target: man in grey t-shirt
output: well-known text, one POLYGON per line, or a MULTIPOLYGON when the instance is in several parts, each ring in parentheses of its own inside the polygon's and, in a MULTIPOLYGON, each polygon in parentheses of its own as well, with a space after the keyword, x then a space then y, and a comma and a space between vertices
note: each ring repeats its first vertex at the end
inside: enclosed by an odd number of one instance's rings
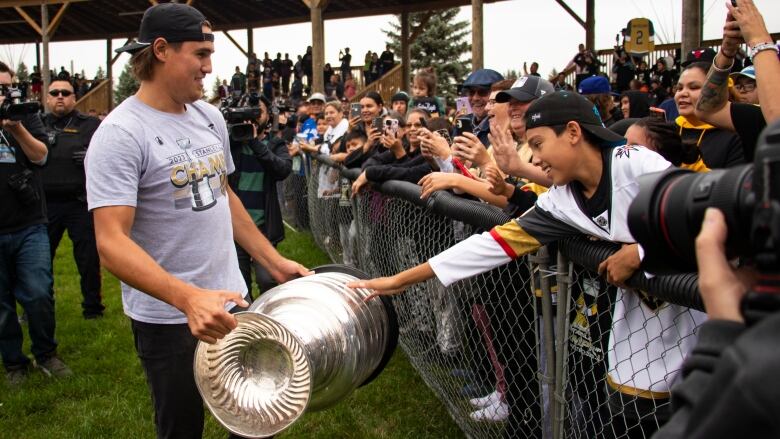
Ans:
POLYGON ((210 57, 214 50, 212 28, 201 13, 185 4, 167 3, 148 8, 142 20, 139 41, 117 50, 133 53, 130 63, 141 84, 138 92, 118 106, 103 122, 92 139, 86 160, 88 204, 94 215, 97 243, 103 265, 121 280, 125 313, 131 318, 135 344, 152 393, 158 438, 202 436, 204 409, 195 384, 192 364, 198 339, 212 344, 236 327, 236 320, 228 311, 235 305, 246 307, 246 287, 237 264, 234 239, 279 282, 310 273, 303 266, 280 256, 258 229, 227 183, 227 175, 234 171, 225 123, 218 109, 200 100, 204 77, 212 70, 210 57))

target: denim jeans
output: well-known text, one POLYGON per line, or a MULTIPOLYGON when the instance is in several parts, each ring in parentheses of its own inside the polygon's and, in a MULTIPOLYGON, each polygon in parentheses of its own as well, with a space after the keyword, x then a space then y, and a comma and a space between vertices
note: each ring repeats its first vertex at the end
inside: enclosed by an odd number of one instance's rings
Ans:
POLYGON ((49 240, 46 226, 41 224, 28 227, 13 233, 0 234, 0 351, 5 369, 10 370, 24 368, 30 363, 29 358, 22 353, 23 336, 16 312, 16 302, 20 303, 27 315, 29 334, 31 341, 31 351, 39 362, 44 361, 56 353, 54 300, 50 293, 53 281, 52 274, 49 240))

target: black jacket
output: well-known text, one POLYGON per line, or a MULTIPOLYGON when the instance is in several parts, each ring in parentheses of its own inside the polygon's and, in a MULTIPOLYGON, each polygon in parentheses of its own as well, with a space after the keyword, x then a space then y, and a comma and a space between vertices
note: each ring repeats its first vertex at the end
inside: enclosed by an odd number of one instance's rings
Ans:
MULTIPOLYGON (((288 152, 286 144, 282 139, 274 138, 262 141, 253 138, 253 142, 263 143, 267 148, 259 148, 261 153, 255 153, 255 157, 264 169, 263 190, 265 194, 265 221, 260 230, 272 244, 276 245, 284 239, 285 235, 280 203, 278 198, 277 183, 287 178, 292 171, 292 160, 288 152)), ((235 191, 238 185, 242 159, 246 159, 247 155, 242 157, 241 150, 243 143, 239 142, 231 142, 231 152, 236 170, 228 179, 231 188, 235 191)))
POLYGON ((49 140, 49 152, 46 169, 42 171, 42 178, 47 200, 71 201, 75 199, 86 202, 86 181, 83 163, 83 155, 88 147, 92 137, 100 123, 99 119, 74 110, 66 115, 59 117, 51 113, 45 114, 43 121, 49 140))
POLYGON ((780 438, 780 398, 780 381, 777 374, 780 369, 780 352, 777 348, 780 335, 780 314, 774 313, 750 328, 740 323, 718 320, 705 322, 698 330, 699 341, 683 367, 684 380, 672 390, 673 417, 652 437, 656 439, 679 438, 780 438))

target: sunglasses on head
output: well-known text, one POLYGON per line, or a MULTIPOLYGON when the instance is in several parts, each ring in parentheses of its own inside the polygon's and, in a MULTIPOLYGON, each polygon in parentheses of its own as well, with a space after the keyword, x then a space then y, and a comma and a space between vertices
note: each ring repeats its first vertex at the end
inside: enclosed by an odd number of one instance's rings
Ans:
POLYGON ((74 93, 68 90, 61 90, 55 89, 49 91, 49 95, 53 97, 56 97, 60 95, 64 97, 68 97, 72 95, 74 93))

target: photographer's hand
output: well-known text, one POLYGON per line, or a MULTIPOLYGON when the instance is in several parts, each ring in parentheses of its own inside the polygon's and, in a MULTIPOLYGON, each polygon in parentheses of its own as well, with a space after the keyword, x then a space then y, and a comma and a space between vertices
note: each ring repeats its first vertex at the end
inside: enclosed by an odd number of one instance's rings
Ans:
POLYGON ((720 210, 713 208, 707 208, 701 230, 696 240, 696 253, 699 270, 699 288, 709 319, 717 319, 744 322, 740 309, 741 300, 756 281, 756 275, 754 271, 746 268, 734 269, 726 258, 725 243, 728 231, 724 216, 720 210))
MULTIPOLYGON (((42 163, 48 155, 48 148, 44 143, 33 136, 20 121, 2 120, 2 127, 15 138, 27 158, 33 163, 42 163)), ((39 118, 37 123, 41 124, 39 118)))

